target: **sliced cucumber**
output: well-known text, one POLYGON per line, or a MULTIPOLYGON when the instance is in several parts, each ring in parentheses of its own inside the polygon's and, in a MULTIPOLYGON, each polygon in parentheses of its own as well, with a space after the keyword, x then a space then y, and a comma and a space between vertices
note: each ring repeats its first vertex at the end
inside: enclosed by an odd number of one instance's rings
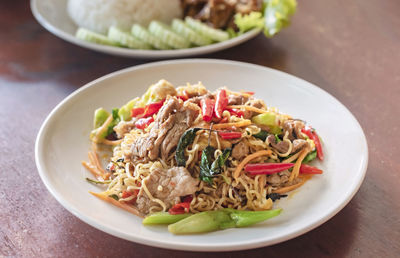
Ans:
POLYGON ((149 33, 148 30, 137 24, 134 24, 132 27, 131 32, 135 37, 149 44, 158 49, 165 50, 170 49, 170 47, 166 44, 164 43, 158 38, 149 33))
POLYGON ((79 28, 76 33, 76 37, 79 39, 93 43, 105 45, 116 46, 118 46, 118 43, 115 42, 108 38, 104 35, 82 28, 79 28))
POLYGON ((192 43, 196 45, 201 46, 207 45, 212 43, 211 39, 205 36, 201 35, 197 33, 193 30, 181 20, 179 19, 173 19, 172 24, 172 30, 176 33, 182 36, 188 40, 192 43))
POLYGON ((153 35, 157 37, 166 44, 176 49, 188 48, 190 46, 190 42, 188 40, 172 31, 169 26, 161 22, 156 21, 152 21, 149 26, 149 30, 153 35))
POLYGON ((123 31, 114 26, 111 26, 108 31, 108 38, 113 41, 117 42, 121 45, 127 47, 135 49, 151 49, 150 45, 137 39, 130 34, 123 31))
POLYGON ((186 24, 191 28, 197 32, 216 41, 224 41, 229 39, 229 34, 225 31, 217 29, 215 29, 203 23, 188 16, 185 19, 186 24))

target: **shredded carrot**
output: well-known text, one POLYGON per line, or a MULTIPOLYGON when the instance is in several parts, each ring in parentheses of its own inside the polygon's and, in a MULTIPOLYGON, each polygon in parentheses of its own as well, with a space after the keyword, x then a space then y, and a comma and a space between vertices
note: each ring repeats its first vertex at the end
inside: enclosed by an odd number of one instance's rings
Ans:
POLYGON ((85 161, 82 161, 81 164, 90 172, 97 178, 98 177, 102 177, 102 173, 99 171, 98 171, 96 167, 92 165, 85 161))
POLYGON ((139 211, 134 207, 118 201, 108 196, 104 193, 96 193, 89 191, 91 194, 102 200, 110 203, 131 213, 137 216, 142 217, 143 217, 139 211))
POLYGON ((93 136, 93 141, 97 143, 99 143, 99 136, 107 130, 107 128, 112 121, 113 120, 113 116, 110 114, 109 116, 103 124, 103 125, 100 126, 97 131, 94 137, 93 136))
POLYGON ((227 123, 217 124, 213 125, 213 129, 217 129, 215 130, 222 129, 232 127, 242 127, 247 126, 251 124, 251 121, 246 119, 247 120, 245 120, 238 122, 227 123))
POLYGON ((272 151, 270 150, 263 150, 256 152, 248 156, 239 164, 235 170, 233 175, 235 179, 238 178, 242 170, 247 163, 256 158, 262 156, 268 156, 272 154, 272 151))
POLYGON ((290 176, 289 178, 289 182, 291 182, 296 178, 298 177, 301 164, 304 158, 305 158, 309 151, 309 148, 307 147, 302 150, 294 166, 290 176))
POLYGON ((298 188, 304 184, 305 182, 311 178, 311 176, 307 176, 309 177, 304 177, 304 179, 299 183, 289 186, 278 189, 273 191, 273 193, 283 194, 294 190, 298 188))
POLYGON ((107 145, 113 145, 111 146, 119 145, 123 140, 123 139, 112 141, 105 139, 104 139, 100 142, 107 145))
POLYGON ((243 109, 251 111, 258 113, 270 113, 270 111, 265 110, 257 108, 252 106, 244 105, 230 105, 232 106, 227 106, 227 109, 243 109))

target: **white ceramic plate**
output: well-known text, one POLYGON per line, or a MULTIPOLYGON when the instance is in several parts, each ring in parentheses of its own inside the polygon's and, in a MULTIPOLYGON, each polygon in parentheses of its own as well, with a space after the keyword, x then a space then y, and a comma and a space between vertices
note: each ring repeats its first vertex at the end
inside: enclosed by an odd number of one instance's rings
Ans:
POLYGON ((202 59, 190 59, 186 60, 159 62, 133 67, 105 76, 90 83, 71 94, 52 111, 43 124, 37 138, 35 151, 37 168, 42 179, 48 189, 63 206, 86 223, 115 236, 139 243, 166 248, 197 251, 227 251, 253 248, 270 245, 296 237, 320 225, 332 217, 344 207, 358 190, 364 178, 368 160, 368 152, 366 140, 362 129, 354 117, 340 102, 323 90, 303 80, 279 71, 255 65, 230 61, 202 59), (86 182, 84 178, 90 175, 81 166, 80 161, 86 159, 90 144, 88 137, 92 125, 93 111, 100 106, 108 109, 121 106, 132 98, 143 94, 148 86, 162 78, 167 79, 176 86, 190 82, 194 83, 200 80, 211 90, 225 85, 234 90, 255 91, 258 98, 264 99, 269 106, 279 107, 281 112, 289 113, 294 117, 303 119, 317 129, 324 142, 325 161, 316 165, 324 170, 324 174, 316 176, 309 181, 291 197, 276 203, 276 207, 284 208, 281 215, 263 223, 247 228, 225 230, 201 235, 177 236, 170 234, 165 226, 155 227, 144 227, 141 223, 141 219, 90 195, 88 191, 101 191, 98 187, 86 182))
POLYGON ((77 27, 67 14, 67 0, 31 0, 31 9, 34 16, 42 26, 55 35, 71 43, 100 52, 115 55, 128 57, 147 58, 153 59, 192 56, 206 54, 226 49, 240 44, 253 38, 259 34, 260 30, 252 30, 240 36, 223 42, 201 47, 177 50, 138 50, 100 45, 91 43, 78 39, 74 36, 77 29, 77 27))

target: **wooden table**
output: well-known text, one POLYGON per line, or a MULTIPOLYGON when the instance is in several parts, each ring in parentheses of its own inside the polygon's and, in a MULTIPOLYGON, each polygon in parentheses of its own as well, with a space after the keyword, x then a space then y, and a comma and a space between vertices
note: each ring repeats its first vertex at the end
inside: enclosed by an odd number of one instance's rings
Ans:
POLYGON ((102 232, 84 223, 64 209, 48 192, 38 176, 34 158, 34 143, 40 125, 55 105, 70 93, 86 83, 98 77, 123 68, 143 63, 148 61, 114 57, 97 53, 72 45, 53 36, 39 25, 32 16, 27 1, 0 1, 0 172, 0 256, 49 257, 133 256, 142 257, 201 257, 232 257, 237 255, 251 257, 301 256, 310 257, 395 257, 400 255, 400 103, 400 0, 355 0, 325 1, 315 0, 301 1, 292 26, 270 41, 262 36, 240 46, 207 57, 244 61, 271 67, 293 74, 318 85, 336 97, 350 109, 360 122, 368 138, 370 157, 366 179, 355 197, 342 211, 329 221, 316 229, 295 239, 269 247, 240 252, 203 254, 159 249, 125 241, 102 232))

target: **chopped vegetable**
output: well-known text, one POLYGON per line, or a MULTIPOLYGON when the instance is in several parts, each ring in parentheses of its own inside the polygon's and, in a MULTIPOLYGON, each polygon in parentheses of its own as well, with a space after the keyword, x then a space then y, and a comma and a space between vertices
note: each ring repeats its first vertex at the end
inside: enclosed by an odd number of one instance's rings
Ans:
POLYGON ((212 178, 222 172, 222 169, 231 153, 231 149, 229 148, 225 149, 212 163, 212 160, 214 156, 215 148, 209 145, 202 151, 200 166, 200 174, 199 176, 200 180, 204 181, 210 184, 212 183, 212 178))
POLYGON ((139 101, 140 99, 138 98, 136 98, 130 101, 126 104, 120 108, 118 114, 121 120, 126 121, 130 120, 132 116, 131 115, 131 111, 134 107, 139 101))
POLYGON ((323 172, 322 170, 315 167, 304 164, 303 163, 300 167, 299 173, 300 172, 302 174, 322 174, 323 172))
POLYGON ((112 181, 111 180, 107 180, 101 181, 95 180, 88 178, 86 178, 87 181, 91 183, 98 184, 108 184, 112 181))
POLYGON ((178 143, 175 156, 175 159, 177 163, 177 166, 185 166, 186 164, 186 160, 184 155, 184 151, 188 145, 189 146, 193 142, 196 135, 196 132, 200 130, 200 128, 192 128, 188 130, 187 130, 181 137, 178 143))
POLYGON ((192 215, 193 214, 188 213, 173 215, 167 212, 156 212, 158 213, 154 213, 144 218, 142 222, 144 225, 148 225, 167 224, 172 224, 177 222, 192 215))
POLYGON ((97 140, 104 140, 109 134, 113 133, 113 129, 115 125, 117 125, 120 121, 119 114, 118 116, 119 109, 113 109, 112 112, 112 116, 111 120, 112 121, 108 120, 109 124, 106 127, 108 128, 103 128, 107 120, 110 116, 110 113, 104 109, 100 108, 95 111, 94 118, 94 131, 93 129, 90 135, 90 138, 94 138, 97 134, 97 140))
POLYGON ((252 12, 249 14, 243 14, 239 13, 235 14, 234 18, 234 22, 237 26, 239 29, 239 34, 246 32, 252 29, 263 29, 264 27, 264 21, 263 14, 260 12, 252 12))
POLYGON ((306 129, 304 128, 300 131, 305 134, 312 140, 313 140, 317 151, 317 157, 321 160, 323 160, 324 156, 320 139, 315 130, 316 129, 306 129))
POLYGON ((234 179, 239 177, 242 170, 246 164, 252 160, 261 156, 268 156, 272 154, 273 153, 269 150, 260 150, 246 157, 237 167, 233 174, 234 179))
POLYGON ((295 13, 297 4, 297 0, 265 0, 264 18, 265 24, 264 29, 264 33, 266 37, 271 37, 278 33, 282 29, 290 24, 290 17, 295 13))
POLYGON ((212 120, 214 107, 214 101, 208 98, 204 98, 200 100, 200 105, 202 112, 202 117, 204 121, 209 122, 212 120))
POLYGON ((216 117, 220 119, 222 118, 222 114, 228 105, 228 99, 227 94, 225 89, 222 89, 218 91, 216 95, 216 100, 214 112, 216 117))
POLYGON ((218 134, 221 138, 226 139, 235 139, 240 138, 242 137, 242 133, 240 132, 221 131, 218 131, 218 134))
POLYGON ((165 101, 166 100, 162 100, 160 101, 151 103, 145 106, 145 111, 144 109, 143 117, 147 117, 151 116, 159 111, 163 105, 165 101))
POLYGON ((148 117, 146 118, 142 118, 135 122, 135 124, 136 128, 144 130, 142 129, 144 129, 148 126, 153 122, 154 122, 154 118, 152 117, 148 117))
POLYGON ((260 139, 263 141, 265 141, 268 136, 269 135, 267 131, 263 130, 260 130, 260 132, 256 134, 253 134, 253 137, 260 139))
POLYGON ((315 159, 317 156, 317 150, 315 150, 313 151, 308 154, 307 155, 302 162, 303 163, 308 163, 315 159))
POLYGON ((270 131, 269 132, 273 134, 280 134, 281 132, 281 130, 277 122, 277 119, 275 114, 271 112, 267 112, 269 113, 265 113, 257 115, 253 117, 252 118, 252 122, 259 125, 265 125, 269 127, 270 129, 270 131))
POLYGON ((168 226, 169 231, 174 234, 192 234, 209 232, 219 230, 236 227, 244 227, 252 225, 266 220, 274 217, 280 214, 281 209, 270 210, 264 211, 241 211, 227 208, 215 211, 208 211, 197 213, 168 226))
POLYGON ((109 117, 110 113, 103 108, 98 108, 97 110, 96 108, 94 115, 93 128, 96 129, 100 127, 100 126, 104 124, 104 123, 107 119, 109 117))
POLYGON ((245 170, 251 174, 253 175, 262 174, 272 174, 280 172, 288 169, 294 166, 294 164, 292 163, 257 163, 255 164, 248 164, 245 166, 245 170))

